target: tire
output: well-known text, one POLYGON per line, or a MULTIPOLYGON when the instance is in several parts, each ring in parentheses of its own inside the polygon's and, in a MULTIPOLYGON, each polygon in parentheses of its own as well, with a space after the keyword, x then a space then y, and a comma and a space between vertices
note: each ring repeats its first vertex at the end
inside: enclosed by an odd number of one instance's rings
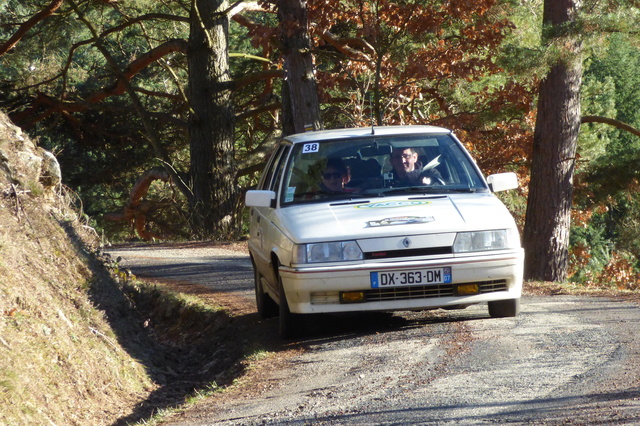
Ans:
POLYGON ((256 302, 257 309, 258 313, 262 319, 266 319, 274 317, 278 314, 278 306, 273 300, 270 295, 265 292, 262 283, 262 277, 254 266, 254 283, 256 302))
POLYGON ((519 298, 513 299, 488 302, 488 306, 489 314, 492 318, 496 318, 515 317, 519 314, 520 308, 520 299, 519 298))
POLYGON ((288 339, 302 336, 304 329, 302 314, 297 314, 291 313, 288 304, 280 276, 278 276, 279 292, 279 333, 281 338, 288 339))

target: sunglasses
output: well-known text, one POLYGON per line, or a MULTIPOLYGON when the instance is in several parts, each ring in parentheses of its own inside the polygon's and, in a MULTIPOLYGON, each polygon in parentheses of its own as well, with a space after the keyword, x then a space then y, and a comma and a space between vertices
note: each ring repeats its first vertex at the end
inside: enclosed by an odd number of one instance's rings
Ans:
POLYGON ((396 160, 403 159, 408 160, 413 157, 413 154, 395 154, 390 157, 394 160, 396 160))
POLYGON ((335 173, 323 173, 322 175, 323 179, 328 180, 332 178, 335 179, 341 178, 343 175, 344 174, 337 172, 333 172, 335 173))

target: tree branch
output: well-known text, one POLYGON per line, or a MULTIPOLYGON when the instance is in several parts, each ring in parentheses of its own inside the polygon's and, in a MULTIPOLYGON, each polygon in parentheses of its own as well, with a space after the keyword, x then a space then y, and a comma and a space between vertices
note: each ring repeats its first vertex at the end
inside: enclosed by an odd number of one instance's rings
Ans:
POLYGON ((605 117, 599 116, 584 116, 580 119, 582 124, 587 123, 599 123, 608 124, 613 126, 619 129, 629 132, 636 136, 640 137, 640 130, 633 127, 627 124, 617 120, 605 117))
POLYGON ((139 237, 146 241, 156 238, 158 236, 147 230, 146 223, 147 215, 154 206, 149 203, 142 200, 147 194, 152 183, 157 180, 164 182, 169 182, 172 178, 164 167, 155 167, 144 172, 138 179, 131 190, 128 202, 121 213, 111 213, 104 216, 106 220, 114 221, 133 222, 136 230, 139 237))
POLYGON ((272 79, 281 78, 285 75, 282 69, 269 69, 266 70, 249 74, 241 78, 237 79, 233 82, 233 86, 234 90, 237 90, 258 82, 259 81, 266 81, 272 79))
POLYGON ((133 18, 122 24, 111 28, 107 30, 100 34, 101 38, 105 37, 110 34, 115 32, 120 31, 134 24, 148 20, 158 20, 160 19, 170 21, 183 22, 188 23, 190 18, 176 15, 165 14, 159 13, 153 13, 151 14, 147 14, 134 18, 133 18))
POLYGON ((117 63, 104 44, 102 39, 98 36, 96 28, 81 11, 73 0, 69 0, 79 19, 85 24, 87 28, 93 35, 96 41, 95 46, 102 54, 112 70, 117 77, 118 81, 118 85, 122 84, 126 93, 128 93, 133 105, 141 120, 146 133, 146 137, 159 159, 164 162, 165 168, 178 188, 187 198, 192 196, 190 188, 183 183, 179 178, 175 169, 171 165, 170 158, 167 152, 163 146, 157 131, 151 122, 149 115, 136 93, 133 89, 128 78, 120 68, 117 63))
POLYGON ((363 39, 350 38, 340 39, 328 30, 324 30, 318 34, 321 39, 336 49, 350 59, 360 61, 372 62, 370 55, 366 54, 365 50, 375 54, 375 48, 368 43, 363 39), (354 49, 351 45, 359 45, 363 50, 354 49))
MULTIPOLYGON (((16 114, 12 118, 17 122, 19 122, 21 127, 27 128, 57 112, 67 111, 70 112, 76 112, 83 111, 89 108, 91 104, 95 104, 109 97, 123 94, 127 91, 127 87, 133 77, 150 64, 173 52, 179 52, 186 53, 187 45, 187 41, 180 39, 174 39, 166 42, 149 51, 132 61, 122 73, 113 86, 104 88, 83 100, 72 102, 67 102, 55 99, 40 92, 30 107, 16 114), (42 106, 46 106, 47 110, 38 114, 35 112, 42 106)), ((167 94, 164 94, 165 97, 171 97, 167 94)))
POLYGON ((14 35, 7 40, 4 44, 0 46, 0 57, 15 47, 28 31, 40 22, 52 15, 62 4, 64 0, 53 0, 47 7, 39 12, 21 25, 14 35))
POLYGON ((180 52, 186 54, 187 48, 187 41, 180 39, 174 39, 161 44, 140 56, 130 63, 125 70, 122 71, 122 78, 119 78, 114 86, 109 88, 104 88, 86 100, 90 103, 96 103, 110 96, 119 95, 126 92, 126 87, 125 80, 129 81, 138 73, 152 63, 172 52, 180 52))

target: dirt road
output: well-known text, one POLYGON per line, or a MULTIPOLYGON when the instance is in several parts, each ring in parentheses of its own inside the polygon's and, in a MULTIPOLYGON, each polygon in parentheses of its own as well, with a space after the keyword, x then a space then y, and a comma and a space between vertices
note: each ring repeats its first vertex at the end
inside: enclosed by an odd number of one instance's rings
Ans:
MULTIPOLYGON (((295 342, 278 341, 276 319, 271 330, 279 351, 290 355, 262 363, 233 389, 203 401, 189 411, 173 417, 166 423, 171 425, 346 424, 633 424, 640 423, 640 310, 637 304, 619 299, 578 296, 528 296, 523 297, 521 314, 518 318, 490 319, 485 305, 454 311, 411 312, 315 318, 315 327, 307 339, 295 342)), ((245 309, 253 303, 251 267, 245 251, 200 245, 189 245, 182 248, 152 247, 112 250, 111 254, 122 258, 120 263, 138 275, 203 285, 221 295, 228 295, 245 309)))

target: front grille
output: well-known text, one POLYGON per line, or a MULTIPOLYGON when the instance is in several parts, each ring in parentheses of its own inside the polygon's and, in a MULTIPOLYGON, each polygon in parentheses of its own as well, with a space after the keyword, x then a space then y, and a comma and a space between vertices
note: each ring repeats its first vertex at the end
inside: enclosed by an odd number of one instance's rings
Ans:
MULTIPOLYGON (((506 280, 495 280, 488 281, 465 283, 419 286, 395 287, 388 288, 365 290, 365 302, 370 302, 429 298, 448 297, 454 296, 454 286, 462 284, 478 284, 480 293, 490 293, 494 292, 507 291, 508 289, 506 280)), ((336 304, 340 302, 339 292, 335 291, 329 292, 315 292, 311 293, 311 304, 336 304)))
POLYGON ((462 284, 478 284, 480 293, 489 293, 503 291, 507 291, 507 284, 506 280, 494 280, 472 283, 442 284, 438 285, 420 286, 394 287, 381 289, 374 289, 365 291, 367 302, 398 300, 403 300, 429 298, 450 297, 454 296, 454 286, 462 284))
POLYGON ((392 250, 369 252, 364 253, 364 258, 367 260, 384 259, 402 257, 407 257, 426 256, 448 254, 452 254, 452 247, 449 246, 445 247, 438 247, 420 248, 412 249, 392 250))

